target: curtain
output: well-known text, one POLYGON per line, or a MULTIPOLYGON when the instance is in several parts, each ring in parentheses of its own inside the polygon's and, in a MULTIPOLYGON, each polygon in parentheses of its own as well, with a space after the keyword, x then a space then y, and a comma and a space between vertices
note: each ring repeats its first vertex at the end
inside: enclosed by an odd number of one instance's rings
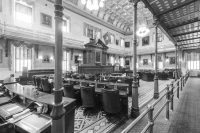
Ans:
POLYGON ((30 6, 34 4, 34 1, 30 0, 16 0, 17 2, 21 2, 21 1, 26 3, 26 4, 30 6))
POLYGON ((33 47, 36 45, 31 43, 27 43, 20 41, 12 40, 8 40, 8 43, 14 45, 15 47, 19 47, 24 46, 28 48, 29 49, 33 48, 33 47))
POLYGON ((6 43, 6 39, 2 38, 0 38, 0 46, 1 44, 4 49, 5 49, 6 43))

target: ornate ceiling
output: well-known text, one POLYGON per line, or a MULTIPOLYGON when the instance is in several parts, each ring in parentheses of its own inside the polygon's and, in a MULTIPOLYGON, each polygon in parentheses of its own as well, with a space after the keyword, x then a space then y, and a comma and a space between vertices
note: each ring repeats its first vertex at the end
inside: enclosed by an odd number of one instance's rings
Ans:
POLYGON ((193 48, 200 48, 200 0, 142 0, 143 2, 154 15, 158 17, 159 24, 167 33, 170 37, 174 43, 176 45, 180 48, 184 49, 193 48))
MULTIPOLYGON (((104 3, 104 7, 102 8, 98 8, 100 9, 96 11, 94 10, 90 11, 90 10, 86 8, 86 6, 81 3, 81 0, 65 0, 63 1, 81 10, 94 17, 99 19, 116 27, 126 32, 131 32, 132 28, 132 24, 133 18, 132 19, 133 11, 133 7, 129 0, 105 0, 104 3)), ((146 22, 149 26, 150 25, 153 23, 153 17, 151 13, 145 6, 142 2, 139 2, 138 5, 138 23, 146 22)))

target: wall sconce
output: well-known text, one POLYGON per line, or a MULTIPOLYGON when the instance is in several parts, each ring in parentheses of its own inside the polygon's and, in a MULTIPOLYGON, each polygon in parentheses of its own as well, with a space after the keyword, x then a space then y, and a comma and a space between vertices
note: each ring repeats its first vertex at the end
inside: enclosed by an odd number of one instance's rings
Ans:
POLYGON ((40 60, 44 59, 43 58, 41 55, 37 58, 40 60))
POLYGON ((167 57, 166 62, 169 62, 169 58, 168 59, 167 57))
POLYGON ((82 57, 82 55, 80 53, 77 60, 79 61, 79 62, 83 60, 82 57))
POLYGON ((53 61, 53 56, 51 56, 50 59, 50 61, 53 61))

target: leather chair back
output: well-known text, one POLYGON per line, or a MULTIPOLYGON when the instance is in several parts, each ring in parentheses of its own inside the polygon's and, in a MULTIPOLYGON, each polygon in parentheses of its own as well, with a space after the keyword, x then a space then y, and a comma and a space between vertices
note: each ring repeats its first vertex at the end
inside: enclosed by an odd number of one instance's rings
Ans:
POLYGON ((41 78, 41 82, 43 91, 44 92, 50 93, 51 91, 51 85, 48 81, 48 78, 41 78))
POLYGON ((38 90, 41 90, 41 77, 37 76, 35 78, 36 82, 36 86, 38 90))
POLYGON ((71 73, 65 73, 64 76, 66 78, 72 78, 71 73))
POLYGON ((104 110, 109 113, 119 113, 122 108, 122 106, 121 102, 119 98, 119 90, 115 89, 102 89, 102 101, 104 110))
POLYGON ((117 78, 111 77, 113 78, 109 78, 109 82, 111 82, 116 83, 118 79, 119 78, 117 78))
POLYGON ((36 76, 33 75, 32 78, 34 85, 35 87, 36 85, 36 76))
POLYGON ((8 123, 2 123, 4 124, 0 124, 0 133, 15 133, 15 131, 14 124, 8 123))
POLYGON ((73 84, 64 84, 63 86, 64 88, 63 93, 64 91, 64 95, 65 97, 74 98, 75 96, 73 84))
POLYGON ((125 84, 126 82, 129 86, 128 87, 128 93, 131 94, 132 94, 132 88, 133 78, 124 78, 123 80, 125 84))
POLYGON ((81 89, 81 94, 82 106, 87 107, 94 107, 95 105, 95 87, 89 86, 82 86, 81 89))

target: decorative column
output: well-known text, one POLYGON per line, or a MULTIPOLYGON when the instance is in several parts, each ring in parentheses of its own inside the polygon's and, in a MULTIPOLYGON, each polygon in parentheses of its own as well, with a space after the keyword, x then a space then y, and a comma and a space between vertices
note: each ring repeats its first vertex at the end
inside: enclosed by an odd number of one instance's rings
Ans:
POLYGON ((132 101, 131 116, 135 118, 139 116, 139 109, 138 96, 138 92, 137 77, 136 79, 137 73, 136 69, 137 55, 137 39, 136 35, 137 25, 137 6, 138 0, 129 0, 133 5, 133 58, 132 62, 133 68, 133 81, 132 96, 132 101))
POLYGON ((177 79, 177 45, 175 45, 175 82, 177 79))
POLYGON ((179 69, 180 75, 179 79, 181 77, 181 73, 182 73, 181 69, 182 63, 182 51, 180 47, 179 50, 179 67, 180 71, 179 69))
POLYGON ((63 116, 65 112, 65 110, 63 107, 62 96, 63 92, 62 85, 62 67, 63 41, 63 35, 62 31, 63 21, 63 11, 62 0, 55 0, 55 5, 54 3, 55 9, 55 48, 55 80, 54 99, 53 108, 51 114, 50 114, 52 118, 51 132, 54 133, 63 133, 65 132, 65 128, 64 123, 65 125, 65 120, 63 116))
POLYGON ((155 31, 155 70, 154 85, 154 99, 158 99, 159 98, 159 94, 158 81, 158 73, 157 75, 158 71, 158 67, 157 52, 157 34, 158 22, 156 17, 154 17, 154 21, 155 31))
POLYGON ((177 45, 177 79, 179 79, 179 66, 180 68, 179 63, 179 47, 177 45))

